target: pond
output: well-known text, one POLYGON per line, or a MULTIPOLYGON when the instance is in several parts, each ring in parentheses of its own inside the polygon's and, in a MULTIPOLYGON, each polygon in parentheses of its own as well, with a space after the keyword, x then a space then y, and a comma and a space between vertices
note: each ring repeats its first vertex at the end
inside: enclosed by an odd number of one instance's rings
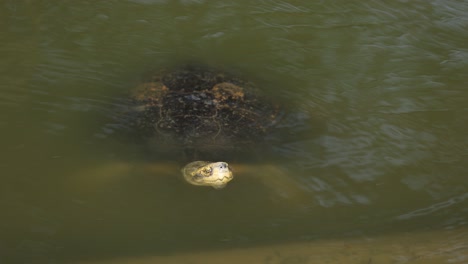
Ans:
MULTIPOLYGON (((464 234, 468 225, 468 107, 468 33, 467 4, 462 1, 305 1, 206 1, 202 0, 54 1, 11 1, 0 3, 1 29, 0 135, 1 157, 0 212, 0 262, 5 263, 54 263, 182 254, 189 252, 247 248, 288 243, 381 236, 450 230, 464 234), (148 147, 121 136, 122 124, 116 121, 131 89, 139 84, 147 72, 188 61, 235 69, 254 81, 261 91, 290 109, 295 115, 280 126, 281 140, 272 145, 257 168, 237 177, 222 190, 191 186, 184 182, 176 165, 156 172, 144 169, 160 158, 146 151, 148 147)), ((452 235, 444 238, 466 246, 468 241, 452 235)))

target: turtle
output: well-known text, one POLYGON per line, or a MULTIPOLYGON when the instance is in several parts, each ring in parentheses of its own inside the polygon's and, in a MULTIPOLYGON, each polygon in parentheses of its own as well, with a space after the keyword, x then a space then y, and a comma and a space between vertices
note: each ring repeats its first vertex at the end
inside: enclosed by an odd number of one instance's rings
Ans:
POLYGON ((139 157, 136 162, 112 158, 111 162, 99 162, 98 166, 85 166, 71 182, 71 188, 79 192, 96 190, 98 194, 102 188, 95 189, 90 187, 107 186, 116 179, 130 175, 141 174, 155 176, 181 174, 185 182, 195 186, 212 187, 217 190, 222 189, 238 175, 253 177, 282 198, 302 201, 309 197, 284 165, 286 158, 295 159, 278 150, 285 141, 283 135, 288 135, 294 142, 303 136, 309 138, 312 119, 300 112, 293 111, 276 100, 249 78, 235 70, 199 63, 187 63, 150 71, 131 88, 125 92, 124 98, 119 97, 116 109, 109 109, 111 121, 105 123, 102 129, 121 144, 133 147, 135 142, 139 153, 143 154, 144 158, 139 157))
POLYGON ((166 155, 170 152, 185 164, 181 170, 184 179, 190 184, 200 186, 210 186, 216 189, 222 189, 234 176, 228 160, 251 153, 257 153, 269 144, 268 135, 282 117, 282 110, 280 106, 262 94, 253 82, 242 79, 239 74, 200 64, 189 64, 153 72, 143 83, 132 89, 129 96, 133 107, 128 119, 132 129, 139 138, 143 139, 156 150, 166 155))

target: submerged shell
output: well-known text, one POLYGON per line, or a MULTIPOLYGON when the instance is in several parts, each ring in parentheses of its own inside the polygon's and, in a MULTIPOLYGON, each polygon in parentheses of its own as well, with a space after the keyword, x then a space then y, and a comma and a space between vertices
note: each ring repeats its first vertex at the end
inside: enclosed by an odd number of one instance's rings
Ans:
POLYGON ((135 123, 139 130, 147 137, 153 138, 160 143, 167 143, 185 149, 193 149, 197 154, 210 153, 214 150, 218 151, 251 148, 261 142, 270 128, 276 123, 279 108, 259 95, 254 85, 227 73, 204 67, 194 66, 186 66, 175 70, 158 72, 152 76, 151 80, 142 84, 132 92, 132 99, 137 103, 139 111, 135 123))

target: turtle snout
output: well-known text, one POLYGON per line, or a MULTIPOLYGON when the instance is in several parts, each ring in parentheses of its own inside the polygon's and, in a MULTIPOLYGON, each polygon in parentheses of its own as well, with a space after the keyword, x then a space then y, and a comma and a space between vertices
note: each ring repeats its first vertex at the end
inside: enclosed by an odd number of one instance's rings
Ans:
POLYGON ((219 168, 222 169, 227 169, 228 168, 228 164, 225 162, 219 162, 219 168))
POLYGON ((233 179, 233 175, 228 165, 228 163, 224 162, 214 162, 209 165, 212 170, 212 174, 208 177, 203 177, 204 185, 208 185, 213 187, 217 189, 223 188, 227 183, 233 179))
POLYGON ((216 177, 217 175, 218 179, 232 179, 232 173, 230 168, 229 167, 228 163, 224 162, 217 162, 213 164, 213 168, 216 172, 216 177))

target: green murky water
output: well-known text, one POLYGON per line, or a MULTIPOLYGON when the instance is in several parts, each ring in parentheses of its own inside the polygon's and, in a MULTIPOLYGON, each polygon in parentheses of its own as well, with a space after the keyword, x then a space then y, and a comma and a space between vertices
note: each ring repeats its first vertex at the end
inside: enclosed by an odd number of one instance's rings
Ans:
POLYGON ((0 5, 0 77, 0 176, 0 262, 5 263, 59 263, 79 260, 174 254, 181 252, 262 245, 274 243, 463 228, 468 224, 468 113, 467 109, 468 95, 468 4, 463 1, 249 1, 132 0, 128 1, 3 1, 0 5), (250 172, 252 177, 238 177, 223 191, 190 186, 181 181, 178 171, 155 174, 139 168, 156 158, 146 154, 142 146, 128 143, 118 137, 119 127, 114 118, 120 103, 148 70, 187 60, 226 65, 241 71, 255 80, 262 90, 292 108, 297 118, 288 127, 293 133, 272 149, 274 165, 288 177, 288 185, 297 192, 272 188, 255 177, 263 171, 250 172), (133 163, 133 168, 124 172, 112 163, 133 163))

